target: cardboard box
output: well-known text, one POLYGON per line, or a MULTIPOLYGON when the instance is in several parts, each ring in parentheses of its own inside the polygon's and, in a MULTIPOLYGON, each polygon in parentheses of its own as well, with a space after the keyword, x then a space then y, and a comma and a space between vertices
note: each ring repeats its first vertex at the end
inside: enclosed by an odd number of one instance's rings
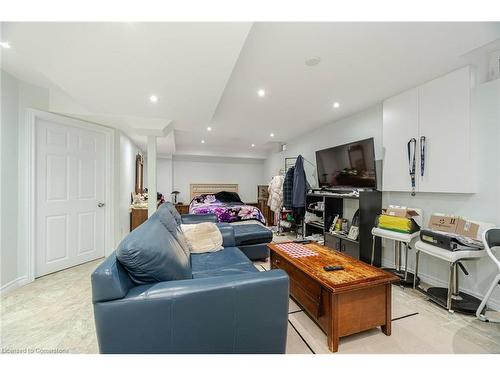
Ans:
POLYGON ((476 239, 479 229, 479 224, 467 220, 460 217, 454 216, 438 215, 434 214, 436 215, 432 215, 429 221, 429 227, 431 230, 435 230, 444 232, 453 233, 464 236, 469 238, 476 239))
POLYGON ((382 212, 387 215, 401 217, 411 219, 419 215, 415 210, 409 209, 405 207, 390 206, 386 209, 383 209, 382 212))
POLYGON ((479 224, 473 222, 462 218, 458 218, 457 229, 457 234, 464 236, 469 238, 476 239, 478 234, 479 228, 479 224))
POLYGON ((457 227, 457 218, 454 216, 432 215, 429 221, 429 229, 434 230, 451 233, 456 233, 457 227))

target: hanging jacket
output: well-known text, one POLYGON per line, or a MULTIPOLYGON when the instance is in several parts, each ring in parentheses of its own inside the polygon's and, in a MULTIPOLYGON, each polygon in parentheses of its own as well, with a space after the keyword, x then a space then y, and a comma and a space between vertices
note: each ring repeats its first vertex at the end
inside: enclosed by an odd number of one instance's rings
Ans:
POLYGON ((286 173, 283 184, 283 207, 287 208, 288 209, 292 209, 293 194, 294 172, 295 167, 290 167, 286 173))
POLYGON ((296 161, 294 175, 293 179, 292 200, 292 206, 294 211, 294 215, 304 216, 305 211, 307 188, 308 190, 308 184, 306 178, 303 161, 303 156, 299 155, 296 161))
POLYGON ((273 212, 279 212, 283 204, 283 188, 284 176, 278 175, 273 177, 268 187, 269 196, 268 201, 268 205, 273 212))

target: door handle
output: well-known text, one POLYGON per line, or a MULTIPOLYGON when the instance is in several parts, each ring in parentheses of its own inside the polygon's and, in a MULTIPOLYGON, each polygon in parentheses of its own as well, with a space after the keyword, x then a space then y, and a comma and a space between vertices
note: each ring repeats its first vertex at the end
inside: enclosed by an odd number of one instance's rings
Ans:
POLYGON ((105 203, 101 202, 100 202, 96 205, 100 208, 101 208, 105 206, 105 203))

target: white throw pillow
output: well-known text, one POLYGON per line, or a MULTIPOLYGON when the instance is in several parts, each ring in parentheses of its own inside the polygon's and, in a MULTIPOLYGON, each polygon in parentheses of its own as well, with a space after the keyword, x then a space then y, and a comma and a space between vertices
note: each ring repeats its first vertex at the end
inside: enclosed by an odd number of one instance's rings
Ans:
POLYGON ((194 224, 181 224, 182 231, 190 247, 191 253, 197 253, 214 252, 223 249, 222 245, 223 241, 222 235, 219 229, 215 223, 205 222, 204 223, 194 224))

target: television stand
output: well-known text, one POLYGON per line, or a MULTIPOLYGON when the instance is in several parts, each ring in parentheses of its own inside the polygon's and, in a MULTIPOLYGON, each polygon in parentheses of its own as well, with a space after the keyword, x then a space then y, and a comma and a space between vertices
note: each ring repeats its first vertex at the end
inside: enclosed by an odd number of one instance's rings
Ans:
MULTIPOLYGON (((303 234, 307 236, 318 233, 323 235, 325 242, 325 246, 339 251, 370 264, 371 260, 372 246, 373 237, 371 231, 375 224, 377 215, 381 213, 382 207, 382 192, 375 190, 341 190, 340 192, 320 191, 316 188, 306 196, 306 210, 322 218, 322 226, 316 222, 304 223, 303 234), (349 225, 352 225, 352 218, 356 210, 359 210, 359 232, 357 240, 349 239, 345 234, 335 232, 330 234, 329 230, 336 215, 340 218, 345 218, 349 220, 349 225), (319 202, 323 202, 323 211, 308 208, 310 204, 319 202)), ((380 238, 375 238, 375 253, 374 266, 380 266, 381 262, 381 242, 380 238)))

